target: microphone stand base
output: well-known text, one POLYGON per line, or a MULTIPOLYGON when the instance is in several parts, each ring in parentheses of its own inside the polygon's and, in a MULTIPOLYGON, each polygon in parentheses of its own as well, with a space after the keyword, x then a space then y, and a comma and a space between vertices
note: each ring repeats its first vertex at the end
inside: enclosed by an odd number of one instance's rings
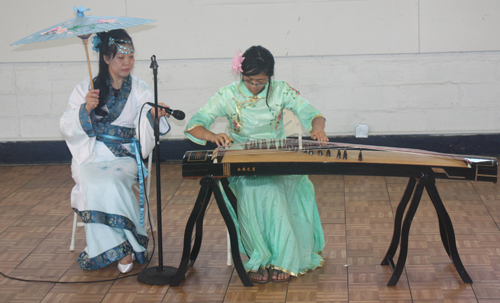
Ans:
POLYGON ((138 282, 145 284, 152 285, 165 285, 170 284, 172 279, 177 272, 177 268, 172 267, 168 266, 164 266, 162 271, 159 267, 153 267, 147 268, 140 272, 137 278, 138 282))

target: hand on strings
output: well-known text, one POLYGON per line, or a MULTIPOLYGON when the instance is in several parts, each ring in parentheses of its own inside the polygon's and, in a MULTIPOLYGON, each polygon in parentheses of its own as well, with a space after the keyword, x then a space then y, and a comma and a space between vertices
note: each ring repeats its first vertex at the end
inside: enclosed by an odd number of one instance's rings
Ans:
POLYGON ((320 129, 316 129, 311 132, 311 137, 313 140, 317 140, 319 142, 325 142, 329 141, 329 140, 324 130, 320 129))
POLYGON ((92 89, 91 91, 90 89, 85 98, 87 100, 86 101, 85 109, 87 110, 87 114, 91 114, 89 113, 98 106, 99 100, 99 89, 92 89))
MULTIPOLYGON (((165 111, 167 110, 159 108, 159 113, 158 117, 166 116, 168 118, 171 116, 165 111)), ((155 107, 152 107, 150 111, 154 118, 156 111, 155 107)), ((159 102, 158 105, 165 106, 163 107, 171 108, 167 105, 159 102)))
POLYGON ((318 141, 319 142, 325 142, 329 141, 328 137, 324 131, 325 125, 325 118, 321 116, 313 119, 312 124, 311 138, 318 141))
POLYGON ((212 133, 212 134, 209 139, 210 142, 215 143, 216 143, 218 147, 223 146, 230 146, 231 144, 232 138, 229 138, 225 133, 221 133, 217 134, 212 133))

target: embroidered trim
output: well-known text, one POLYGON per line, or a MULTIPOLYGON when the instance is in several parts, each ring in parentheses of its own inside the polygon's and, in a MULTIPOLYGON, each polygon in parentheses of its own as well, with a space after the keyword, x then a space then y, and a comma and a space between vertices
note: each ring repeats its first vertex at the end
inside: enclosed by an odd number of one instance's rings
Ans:
POLYGON ((147 116, 147 118, 153 130, 154 130, 154 119, 150 111, 148 111, 147 116))
MULTIPOLYGON (((240 88, 243 82, 241 80, 237 85, 238 90, 240 94, 249 100, 239 101, 234 97, 231 97, 236 106, 236 117, 233 117, 232 123, 228 127, 230 132, 240 135, 243 129, 243 124, 242 109, 257 104, 261 100, 267 97, 260 97, 255 95, 251 96, 248 96, 243 93, 240 88)), ((266 83, 266 87, 263 91, 268 87, 268 83, 266 83)))
POLYGON ((229 126, 229 130, 237 134, 241 134, 241 133, 243 129, 243 124, 241 110, 240 104, 233 96, 232 100, 235 102, 236 116, 232 121, 231 126, 230 128, 229 126))
MULTIPOLYGON (((95 270, 106 266, 121 259, 130 254, 133 250, 131 246, 128 242, 123 242, 123 243, 91 259, 85 251, 80 254, 77 261, 80 266, 83 270, 95 270)), ((147 262, 148 256, 148 251, 146 250, 142 252, 135 252, 136 259, 139 264, 143 264, 147 262)))
POLYGON ((114 228, 125 229, 130 230, 141 246, 147 247, 148 241, 148 237, 138 234, 135 225, 129 218, 119 215, 113 214, 109 214, 104 212, 92 210, 84 211, 79 211, 76 209, 73 210, 81 217, 83 223, 99 223, 107 225, 114 228))
POLYGON ((187 129, 186 128, 184 132, 189 132, 195 128, 201 126, 206 127, 202 124, 197 124, 193 126, 187 129))
POLYGON ((113 154, 117 157, 134 156, 127 149, 123 147, 123 144, 130 143, 130 141, 135 135, 135 128, 130 128, 112 125, 100 123, 99 122, 97 132, 97 140, 103 142, 113 154), (117 138, 115 139, 110 138, 106 136, 112 136, 117 138))
MULTIPOLYGON (((147 248, 149 240, 147 236, 142 235, 137 232, 135 225, 131 220, 123 216, 96 211, 79 211, 74 208, 73 209, 80 217, 85 224, 92 223, 97 223, 104 224, 110 227, 129 230, 137 241, 142 247, 147 248)), ((78 263, 83 270, 93 270, 104 267, 128 255, 133 251, 131 246, 127 241, 93 258, 89 258, 88 254, 84 250, 80 255, 78 259, 78 263)), ((138 262, 142 264, 147 261, 148 255, 147 249, 143 252, 135 253, 138 262)))
POLYGON ((277 266, 271 265, 270 264, 269 268, 274 269, 280 270, 292 276, 296 276, 295 277, 306 274, 308 272, 316 269, 322 267, 324 263, 324 259, 322 259, 319 265, 313 268, 308 269, 305 271, 297 273, 294 273, 283 268, 277 266))
MULTIPOLYGON (((106 105, 110 112, 104 117, 97 122, 100 123, 111 123, 117 119, 121 114, 126 103, 129 97, 132 87, 132 78, 129 74, 124 80, 120 89, 120 91, 117 97, 110 93, 106 102, 106 105)), ((113 92, 113 88, 111 82, 111 78, 109 78, 107 82, 109 90, 109 92, 113 92)))
MULTIPOLYGON (((280 270, 292 276, 296 276, 295 277, 306 274, 308 272, 314 270, 323 266, 325 261, 326 260, 322 259, 319 265, 315 267, 299 273, 295 273, 287 270, 283 268, 277 266, 271 265, 266 266, 266 268, 280 270)), ((248 270, 245 272, 257 272, 254 270, 248 270)), ((265 268, 261 266, 260 266, 259 268, 265 268)))
MULTIPOLYGON (((86 103, 85 103, 80 106, 79 115, 80 124, 85 132, 89 137, 95 137, 96 135, 96 130, 95 130, 93 125, 92 125, 90 117, 87 113, 87 111, 85 107, 86 103)), ((93 109, 92 112, 94 111, 93 109)))
MULTIPOLYGON (((250 100, 239 102, 243 108, 251 105, 253 105, 253 103, 262 99, 265 99, 265 97, 260 97, 255 95, 249 96, 243 94, 240 88, 242 81, 240 81, 240 83, 238 85, 238 89, 241 95, 250 100), (246 103, 251 103, 249 104, 243 105, 246 103)), ((267 87, 267 82, 266 85, 267 87)), ((264 87, 264 89, 263 92, 265 89, 264 87)))

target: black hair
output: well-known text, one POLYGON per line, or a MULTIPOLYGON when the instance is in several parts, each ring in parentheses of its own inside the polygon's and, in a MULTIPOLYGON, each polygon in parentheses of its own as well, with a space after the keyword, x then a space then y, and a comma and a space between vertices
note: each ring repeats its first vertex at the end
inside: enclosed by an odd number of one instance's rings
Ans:
POLYGON ((266 97, 266 103, 268 106, 268 98, 271 88, 271 79, 274 74, 274 69, 275 61, 273 56, 271 52, 267 49, 259 45, 257 46, 253 46, 247 49, 242 56, 245 58, 242 63, 242 75, 247 76, 252 76, 264 73, 269 77, 268 81, 269 85, 266 97))
POLYGON ((109 87, 108 80, 110 77, 109 69, 108 65, 104 59, 104 55, 110 58, 114 58, 116 56, 118 49, 115 43, 109 45, 109 39, 113 38, 117 44, 130 44, 133 48, 133 43, 131 38, 127 32, 123 29, 118 29, 116 30, 112 30, 108 32, 102 32, 95 34, 100 38, 101 42, 97 46, 99 49, 99 71, 97 76, 93 80, 95 89, 99 89, 99 103, 95 111, 96 115, 104 116, 108 113, 101 108, 106 104, 109 94, 109 87), (130 41, 130 43, 126 43, 123 41, 130 41))

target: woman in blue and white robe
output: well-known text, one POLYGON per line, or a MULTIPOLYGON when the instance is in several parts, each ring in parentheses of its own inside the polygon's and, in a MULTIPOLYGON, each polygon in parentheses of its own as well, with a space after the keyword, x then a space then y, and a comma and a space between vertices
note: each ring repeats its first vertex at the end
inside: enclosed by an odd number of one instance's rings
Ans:
MULTIPOLYGON (((73 157, 71 166, 73 179, 76 183, 71 194, 71 206, 82 219, 85 224, 87 246, 77 260, 83 270, 94 270, 119 260, 118 267, 122 273, 132 270, 134 254, 140 264, 147 261, 148 236, 141 224, 139 204, 133 191, 133 185, 144 176, 145 171, 140 155, 147 156, 154 147, 153 116, 155 112, 146 102, 153 102, 153 94, 146 83, 130 75, 134 63, 132 39, 123 29, 98 34, 94 46, 100 50, 99 74, 94 80, 95 90, 90 89, 90 80, 86 79, 75 87, 69 99, 68 108, 60 120, 60 128, 73 157), (139 171, 138 164, 143 169, 139 171)), ((169 116, 161 109, 160 115, 160 132, 162 136, 171 129, 164 116, 169 116)))

